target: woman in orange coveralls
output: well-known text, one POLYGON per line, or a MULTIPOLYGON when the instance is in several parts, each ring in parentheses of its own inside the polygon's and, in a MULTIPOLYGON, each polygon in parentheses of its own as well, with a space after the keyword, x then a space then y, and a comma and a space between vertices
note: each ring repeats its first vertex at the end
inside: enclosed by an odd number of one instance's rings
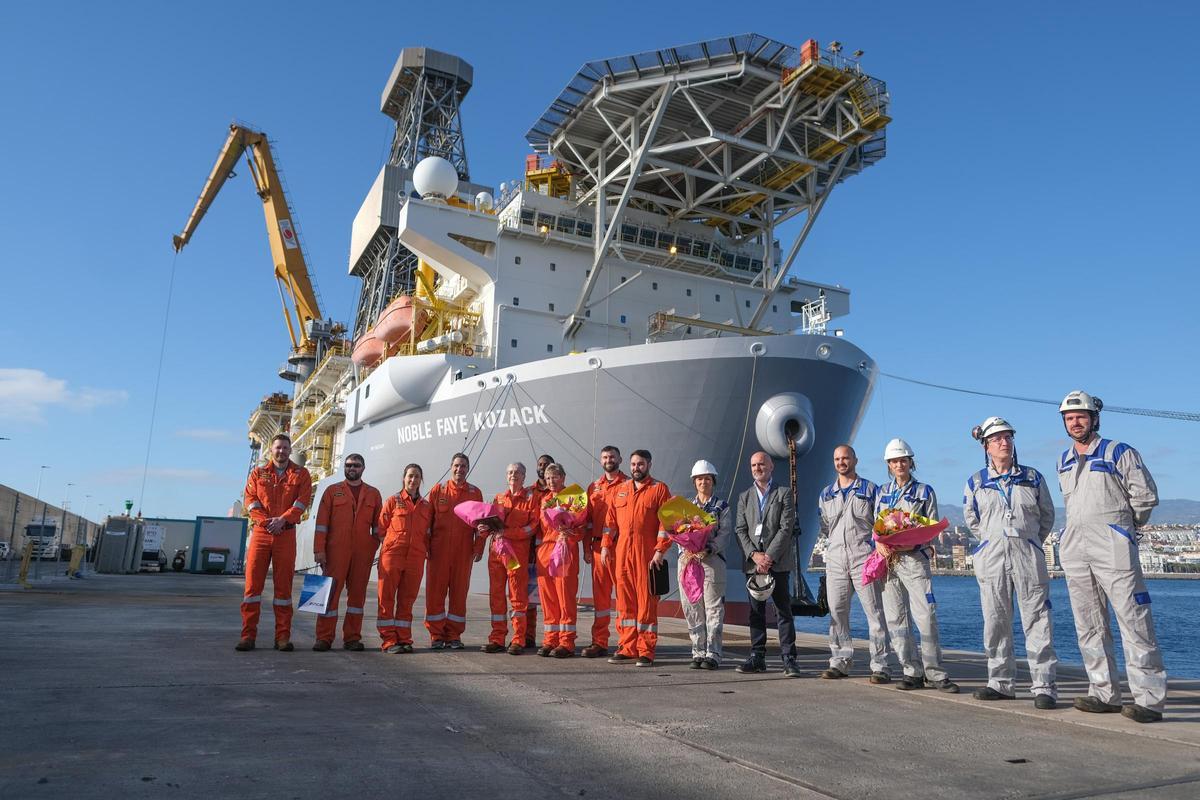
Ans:
POLYGON ((579 578, 579 545, 587 523, 564 532, 556 529, 547 522, 544 511, 555 504, 555 497, 563 488, 565 481, 565 469, 559 464, 553 463, 545 467, 544 476, 547 488, 542 500, 541 539, 537 551, 537 576, 539 596, 542 602, 544 621, 543 645, 536 653, 544 657, 567 658, 575 655, 578 586, 579 578), (569 564, 566 573, 554 578, 550 573, 550 562, 558 541, 564 535, 567 541, 569 564))
POLYGON ((378 595, 377 628, 382 641, 381 649, 391 654, 412 652, 412 611, 422 580, 432 526, 432 505, 419 494, 424 471, 417 463, 405 466, 402 491, 388 497, 380 511, 378 529, 384 536, 378 566, 378 595))

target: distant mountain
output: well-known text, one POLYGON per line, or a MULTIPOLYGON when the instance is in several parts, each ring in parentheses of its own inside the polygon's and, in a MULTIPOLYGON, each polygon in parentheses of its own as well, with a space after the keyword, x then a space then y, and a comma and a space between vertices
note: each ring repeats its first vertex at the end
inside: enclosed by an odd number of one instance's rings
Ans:
MULTIPOLYGON (((1200 501, 1184 499, 1163 499, 1154 511, 1151 520, 1155 524, 1180 524, 1191 525, 1200 524, 1200 501)), ((962 507, 957 503, 939 505, 939 512, 950 521, 951 527, 964 525, 962 507)), ((1056 507, 1056 527, 1061 527, 1066 518, 1065 509, 1056 507)))

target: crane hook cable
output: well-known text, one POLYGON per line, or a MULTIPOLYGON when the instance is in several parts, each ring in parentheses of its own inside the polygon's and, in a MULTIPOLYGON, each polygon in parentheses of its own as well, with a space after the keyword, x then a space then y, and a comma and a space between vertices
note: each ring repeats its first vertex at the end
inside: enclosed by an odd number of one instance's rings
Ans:
POLYGON ((172 261, 160 344, 160 351, 157 366, 147 440, 141 487, 138 500, 138 514, 142 511, 154 430, 165 352, 165 348, 177 261, 179 252, 175 251, 172 261))
MULTIPOLYGON (((981 391, 951 386, 910 378, 881 371, 879 374, 885 377, 909 383, 937 389, 973 395, 1055 406, 1059 405, 1058 401, 981 391)), ((1194 422, 1200 422, 1200 413, 1105 405, 1102 411, 1126 414, 1194 422)))

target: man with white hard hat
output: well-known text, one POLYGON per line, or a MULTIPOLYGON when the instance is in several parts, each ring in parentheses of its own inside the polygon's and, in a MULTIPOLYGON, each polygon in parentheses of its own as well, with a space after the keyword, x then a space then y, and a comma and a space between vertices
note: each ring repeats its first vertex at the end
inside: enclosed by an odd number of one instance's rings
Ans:
POLYGON ((1073 443, 1061 456, 1056 467, 1067 513, 1067 525, 1060 539, 1060 559, 1066 578, 1080 650, 1089 679, 1089 695, 1075 699, 1075 708, 1090 713, 1119 713, 1139 723, 1161 721, 1167 686, 1167 678, 1152 619, 1151 600, 1142 575, 1135 529, 1148 523, 1158 499, 1155 483, 1137 451, 1127 444, 1099 437, 1101 400, 1081 391, 1073 391, 1063 399, 1059 409, 1065 428, 1073 443), (1135 703, 1121 707, 1121 692, 1109 619, 1110 603, 1120 627, 1128 679, 1135 703))
POLYGON ((1021 617, 1035 706, 1039 709, 1055 709, 1057 693, 1056 680, 1057 657, 1054 649, 1049 577, 1042 545, 1054 524, 1054 505, 1044 478, 1037 470, 1016 462, 1015 429, 1001 417, 990 417, 972 430, 972 435, 985 449, 985 467, 969 477, 964 492, 964 520, 980 543, 973 551, 974 571, 980 587, 985 652, 988 660, 988 684, 972 693, 976 699, 991 701, 1015 699, 1016 667, 1013 638, 1013 603, 1015 598, 1021 617))
MULTIPOLYGON (((890 566, 883 590, 884 609, 890 636, 905 674, 897 688, 908 690, 923 688, 928 685, 948 693, 958 693, 959 689, 942 666, 935 598, 932 585, 931 560, 935 551, 929 544, 917 547, 893 547, 896 557, 894 565, 890 566), (921 660, 916 659, 913 631, 914 624, 920 634, 921 660)), ((880 490, 874 512, 899 510, 937 520, 939 516, 936 495, 931 487, 915 479, 914 452, 905 440, 896 437, 886 444, 884 456, 891 478, 880 490)))
MULTIPOLYGON (((698 460, 690 471, 697 494, 692 502, 717 519, 717 525, 703 551, 696 557, 704 572, 703 595, 694 603, 690 602, 684 592, 680 590, 680 598, 692 645, 692 669, 716 670, 721 662, 725 595, 727 569, 724 552, 732 534, 732 517, 729 504, 714 494, 717 469, 710 461, 698 460)), ((678 565, 678 580, 681 587, 686 560, 681 547, 678 565)))
POLYGON ((853 661, 854 645, 850 630, 850 598, 856 594, 867 619, 869 636, 871 684, 890 683, 888 664, 889 643, 880 582, 862 583, 862 567, 874 549, 872 533, 879 487, 856 473, 858 460, 854 449, 847 443, 834 448, 833 460, 837 478, 820 493, 818 500, 820 535, 825 538, 826 588, 830 615, 829 640, 831 655, 829 666, 820 676, 826 679, 840 679, 848 676, 853 661))

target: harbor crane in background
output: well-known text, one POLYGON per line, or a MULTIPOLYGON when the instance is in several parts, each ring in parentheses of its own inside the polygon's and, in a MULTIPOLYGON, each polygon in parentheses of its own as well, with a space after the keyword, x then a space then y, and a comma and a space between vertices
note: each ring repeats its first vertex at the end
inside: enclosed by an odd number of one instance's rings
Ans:
MULTIPOLYGON (((227 180, 235 175, 234 168, 244 153, 257 195, 262 201, 274 271, 291 345, 288 357, 279 370, 279 377, 294 382, 297 392, 326 356, 346 349, 344 324, 323 319, 287 195, 271 144, 266 134, 245 125, 230 124, 229 135, 181 233, 173 237, 174 250, 179 253, 186 246, 227 180)), ((251 468, 256 464, 263 449, 275 433, 292 430, 293 400, 283 393, 274 393, 263 398, 248 420, 252 455, 251 468)))

